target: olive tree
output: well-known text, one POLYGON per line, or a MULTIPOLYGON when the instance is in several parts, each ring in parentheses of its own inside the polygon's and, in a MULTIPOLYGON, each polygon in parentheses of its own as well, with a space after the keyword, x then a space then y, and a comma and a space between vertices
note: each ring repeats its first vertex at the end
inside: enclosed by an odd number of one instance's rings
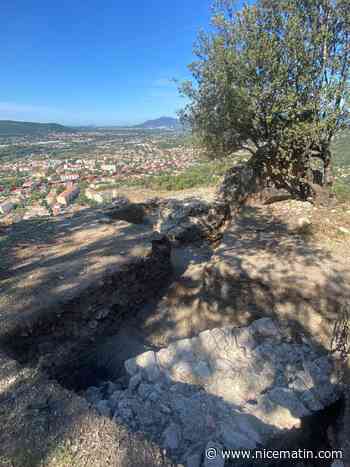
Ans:
POLYGON ((348 124, 350 44, 350 15, 349 0, 256 0, 255 4, 245 6, 237 11, 234 0, 223 0, 213 6, 212 32, 200 34, 194 50, 196 59, 190 66, 193 79, 182 84, 182 93, 189 98, 189 103, 182 112, 182 119, 190 124, 194 133, 198 135, 210 154, 216 157, 222 157, 244 147, 253 154, 251 161, 257 176, 304 199, 315 194, 310 166, 313 158, 321 159, 324 170, 322 184, 331 184, 330 170, 331 160, 330 144, 334 135, 348 124))

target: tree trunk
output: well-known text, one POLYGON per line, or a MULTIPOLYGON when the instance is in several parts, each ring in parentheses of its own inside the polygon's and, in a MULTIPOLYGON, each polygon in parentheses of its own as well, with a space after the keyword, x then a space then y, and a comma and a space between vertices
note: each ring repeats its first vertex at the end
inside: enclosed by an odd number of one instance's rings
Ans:
POLYGON ((266 146, 259 149, 250 161, 251 166, 253 167, 258 181, 257 186, 264 188, 272 185, 278 190, 287 190, 293 197, 304 201, 308 200, 316 204, 329 205, 332 201, 331 187, 333 182, 333 178, 331 166, 331 154, 328 147, 320 144, 308 153, 303 153, 302 150, 293 148, 289 152, 283 153, 276 149, 266 146), (323 162, 323 170, 312 170, 311 165, 312 158, 316 158, 323 162))

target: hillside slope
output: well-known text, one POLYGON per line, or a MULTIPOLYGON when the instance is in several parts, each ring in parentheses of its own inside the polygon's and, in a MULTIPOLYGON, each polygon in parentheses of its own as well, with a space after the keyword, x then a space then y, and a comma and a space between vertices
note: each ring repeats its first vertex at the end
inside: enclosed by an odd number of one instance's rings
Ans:
POLYGON ((26 122, 18 121, 0 120, 0 137, 30 136, 33 135, 44 135, 48 133, 57 132, 73 132, 73 129, 56 123, 44 123, 26 122))
POLYGON ((344 131, 339 134, 334 140, 332 144, 332 149, 334 160, 334 165, 337 167, 346 167, 350 166, 350 130, 344 131))
POLYGON ((173 130, 180 130, 182 127, 179 120, 175 118, 169 117, 160 117, 160 118, 152 120, 148 120, 143 123, 139 125, 136 125, 135 128, 150 129, 164 129, 162 128, 173 130))

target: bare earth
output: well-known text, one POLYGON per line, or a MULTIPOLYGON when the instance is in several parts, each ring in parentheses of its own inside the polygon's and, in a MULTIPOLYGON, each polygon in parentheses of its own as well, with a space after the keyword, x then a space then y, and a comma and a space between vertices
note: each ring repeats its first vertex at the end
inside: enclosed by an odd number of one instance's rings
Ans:
POLYGON ((8 233, 9 245, 1 259, 6 261, 6 269, 2 271, 0 310, 1 333, 8 332, 9 328, 21 319, 35 319, 35 313, 42 309, 50 310, 50 306, 78 295, 91 284, 99 280, 107 270, 112 270, 134 257, 145 255, 150 249, 150 238, 153 228, 149 225, 135 225, 122 221, 110 222, 103 213, 88 209, 69 218, 65 217, 40 221, 30 221, 30 230, 26 222, 13 226, 8 233))
MULTIPOLYGON (((319 229, 321 221, 327 222, 321 211, 294 201, 286 201, 270 206, 244 209, 233 221, 225 233, 220 245, 211 252, 192 249, 193 257, 187 263, 181 250, 173 253, 178 265, 178 277, 154 310, 147 307, 127 326, 137 330, 152 346, 165 346, 172 340, 195 335, 205 329, 230 324, 243 325, 261 316, 272 315, 278 319, 287 320, 291 326, 300 332, 311 333, 318 342, 329 347, 335 317, 339 316, 342 305, 350 300, 350 236, 338 235, 334 224, 334 235, 325 236, 322 229, 310 236, 299 227, 299 220, 307 215, 319 229)), ((341 226, 348 225, 345 220, 343 215, 339 220, 341 226)))
MULTIPOLYGON (((95 357, 111 366, 117 376, 124 360, 141 352, 146 348, 159 348, 178 338, 196 335, 202 330, 232 323, 239 325, 267 315, 289 322, 292 331, 300 336, 311 333, 318 344, 329 349, 333 322, 350 296, 350 236, 345 231, 350 228, 349 210, 341 206, 332 213, 322 209, 314 209, 296 202, 284 201, 270 206, 246 208, 233 219, 218 248, 192 246, 177 248, 173 250, 174 280, 162 297, 144 307, 137 315, 126 318, 118 333, 102 344, 95 357), (311 228, 300 219, 311 219, 311 228)), ((47 220, 28 221, 13 227, 0 226, 1 253, 0 286, 0 333, 5 334, 17 320, 35 319, 35 312, 76 293, 99 279, 102 273, 134 256, 144 255, 149 251, 152 228, 151 224, 135 225, 122 221, 108 222, 102 210, 86 210, 72 216, 47 220)), ((158 446, 153 446, 141 436, 132 436, 122 427, 92 411, 84 400, 37 373, 35 368, 21 368, 11 357, 0 352, 0 465, 20 467, 43 466, 58 467, 91 465, 125 467, 170 466, 171 462, 163 456, 158 446)), ((151 197, 165 194, 147 192, 125 193, 131 201, 138 202, 151 197)), ((181 192, 178 197, 193 196, 213 199, 214 190, 181 192)), ((166 193, 169 198, 178 195, 166 193)))
POLYGON ((331 231, 323 226, 328 222, 322 208, 314 208, 308 204, 292 201, 285 201, 268 206, 244 208, 227 229, 220 245, 213 249, 206 247, 198 248, 193 246, 176 249, 172 252, 176 275, 175 279, 160 301, 146 306, 134 317, 125 320, 118 334, 102 346, 98 358, 109 363, 117 374, 123 367, 123 361, 149 348, 160 348, 177 339, 197 335, 204 330, 229 324, 244 325, 262 316, 270 316, 288 323, 293 334, 311 336, 315 343, 329 350, 335 320, 339 317, 343 305, 350 301, 350 236, 342 235, 337 226, 350 226, 350 216, 341 209, 333 213, 334 221, 331 231), (312 222, 314 233, 299 224, 308 219, 312 222))
MULTIPOLYGON (((79 294, 91 284, 96 282, 107 272, 129 261, 130 257, 145 256, 150 250, 153 228, 150 222, 137 225, 120 220, 111 222, 102 209, 84 209, 71 215, 23 221, 8 227, 0 227, 0 335, 9 331, 9 327, 14 326, 18 320, 26 320, 35 319, 36 312, 43 309, 49 310, 51 305, 64 301, 79 294)), ((213 199, 214 189, 203 190, 186 190, 182 192, 160 192, 123 190, 120 194, 133 202, 141 202, 153 197, 176 197, 180 199, 193 196, 208 200, 213 199)))

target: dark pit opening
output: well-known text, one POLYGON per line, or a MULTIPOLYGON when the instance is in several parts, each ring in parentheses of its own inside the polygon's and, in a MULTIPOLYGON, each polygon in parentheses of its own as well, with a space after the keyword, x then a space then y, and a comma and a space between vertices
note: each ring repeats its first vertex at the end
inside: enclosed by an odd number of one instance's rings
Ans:
MULTIPOLYGON (((122 367, 116 371, 112 371, 107 362, 101 362, 97 355, 101 346, 106 340, 111 339, 119 327, 115 328, 108 326, 108 332, 103 333, 91 340, 85 340, 79 343, 79 347, 74 347, 73 352, 68 352, 65 359, 56 364, 54 359, 49 359, 50 365, 43 368, 50 378, 57 381, 60 385, 76 393, 81 394, 92 386, 99 387, 108 382, 121 382, 121 387, 126 388, 125 374, 122 367)), ((264 446, 265 449, 284 450, 311 450, 315 452, 322 450, 331 450, 336 448, 331 445, 329 437, 329 427, 337 428, 340 424, 344 409, 344 400, 340 399, 323 410, 303 418, 301 428, 297 430, 292 430, 275 439, 269 446, 264 446)), ((19 337, 12 345, 13 356, 19 361, 28 364, 33 357, 32 366, 36 365, 41 356, 48 354, 54 355, 58 344, 63 348, 70 342, 70 338, 56 340, 49 336, 39 339, 32 337, 19 337)), ((240 465, 245 466, 268 465, 280 467, 285 467, 293 465, 314 467, 319 466, 331 466, 334 459, 322 460, 309 459, 276 461, 272 463, 268 461, 240 464, 235 461, 224 465, 240 465)), ((138 353, 142 353, 141 349, 138 353)))
MULTIPOLYGON (((57 317, 57 322, 36 327, 32 335, 22 335, 12 336, 5 345, 12 357, 21 363, 35 366, 44 358, 42 369, 62 386, 77 393, 81 393, 91 386, 101 386, 104 382, 113 381, 124 378, 123 369, 112 371, 107 362, 102 362, 96 357, 99 347, 104 340, 109 338, 117 333, 122 323, 126 313, 135 313, 146 303, 152 303, 151 297, 155 303, 171 281, 171 275, 167 274, 168 282, 164 281, 163 288, 158 288, 157 293, 147 294, 146 288, 142 289, 139 295, 145 295, 145 299, 127 306, 112 306, 108 304, 110 311, 107 317, 91 319, 83 315, 86 306, 78 300, 69 308, 69 312, 57 317)), ((327 431, 330 426, 335 426, 342 415, 344 402, 341 400, 321 411, 302 420, 302 426, 299 430, 291 431, 277 439, 267 449, 289 449, 294 450, 303 449, 316 451, 321 450, 332 449, 327 431)), ((322 465, 329 466, 333 463, 329 459, 323 462, 312 460, 295 461, 273 462, 274 466, 306 465, 315 466, 322 465)), ((153 279, 153 283, 159 283, 153 279)))
POLYGON ((68 364, 68 365, 63 368, 56 368, 53 377, 61 386, 78 393, 92 386, 99 386, 105 382, 114 379, 108 370, 108 369, 102 366, 94 365, 87 363, 79 367, 75 367, 68 364))
POLYGON ((62 386, 72 391, 79 393, 92 386, 99 386, 107 381, 114 381, 122 376, 122 369, 116 368, 109 364, 108 360, 100 360, 99 353, 104 341, 108 341, 111 337, 103 336, 91 345, 86 345, 78 350, 72 359, 68 359, 59 365, 53 365, 45 371, 62 386))
MULTIPOLYGON (((337 431, 341 425, 344 411, 345 402, 342 397, 338 401, 330 405, 326 408, 309 416, 302 418, 301 428, 290 431, 274 439, 268 446, 264 446, 265 449, 298 451, 297 450, 313 451, 313 452, 339 449, 331 445, 329 434, 330 426, 333 431, 337 431)), ((97 360, 93 358, 93 349, 90 349, 90 356, 86 355, 73 364, 67 365, 64 367, 54 369, 56 373, 55 378, 59 383, 65 387, 81 394, 91 386, 100 387, 109 382, 121 382, 123 388, 126 390, 127 384, 124 371, 120 372, 119 378, 117 378, 115 373, 111 372, 108 367, 99 365, 97 360)), ((255 466, 259 465, 263 466, 288 467, 295 464, 299 467, 308 466, 312 467, 323 466, 331 466, 335 459, 315 460, 317 459, 290 459, 288 460, 258 461, 251 463, 245 461, 242 465, 236 462, 232 463, 226 462, 225 466, 230 465, 255 466)))
MULTIPOLYGON (((329 450, 337 450, 338 448, 331 445, 329 434, 329 429, 338 430, 341 424, 345 405, 344 397, 324 409, 309 416, 303 417, 300 429, 291 431, 287 434, 275 439, 266 449, 296 451, 300 449, 303 451, 313 451, 313 452, 329 450)), ((331 466, 336 459, 327 459, 323 460, 313 459, 287 459, 285 460, 276 460, 272 463, 268 461, 251 464, 256 466, 259 465, 281 467, 287 467, 292 465, 316 467, 319 466, 331 466)))

